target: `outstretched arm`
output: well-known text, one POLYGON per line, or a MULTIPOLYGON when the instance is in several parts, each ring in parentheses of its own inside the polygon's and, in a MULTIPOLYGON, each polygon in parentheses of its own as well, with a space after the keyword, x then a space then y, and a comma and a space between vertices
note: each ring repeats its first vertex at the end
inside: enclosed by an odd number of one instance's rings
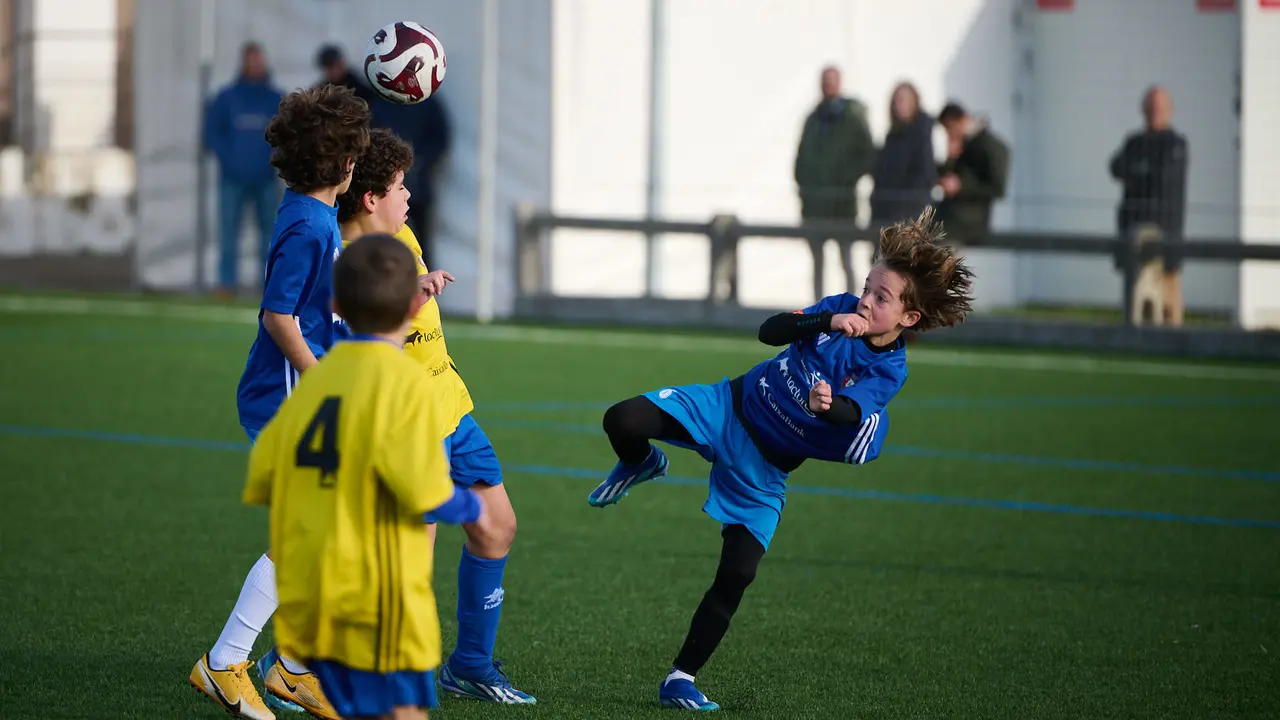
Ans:
POLYGON ((827 332, 831 331, 831 323, 834 313, 827 311, 809 314, 795 313, 779 313, 765 320, 760 327, 758 337, 760 342, 772 346, 782 346, 827 332))
POLYGON ((854 313, 835 313, 825 310, 818 313, 804 313, 799 311, 792 313, 780 313, 767 319, 761 326, 758 337, 762 343, 773 346, 782 346, 824 333, 833 332, 840 333, 848 337, 862 336, 868 329, 867 320, 854 313))

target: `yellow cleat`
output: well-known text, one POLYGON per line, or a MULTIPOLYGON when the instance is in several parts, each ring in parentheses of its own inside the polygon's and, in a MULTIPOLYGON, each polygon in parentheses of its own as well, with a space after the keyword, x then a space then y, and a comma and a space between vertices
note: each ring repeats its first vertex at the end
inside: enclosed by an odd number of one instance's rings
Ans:
POLYGON ((226 712, 233 716, 253 720, 275 720, 275 716, 263 701, 248 674, 249 661, 233 665, 224 670, 215 670, 210 667, 207 653, 194 666, 189 676, 189 683, 198 690, 220 704, 226 712))
POLYGON ((264 659, 273 660, 267 671, 263 674, 267 703, 276 709, 300 710, 322 720, 342 720, 323 693, 317 676, 313 673, 294 674, 287 669, 279 659, 278 655, 274 651, 264 659))

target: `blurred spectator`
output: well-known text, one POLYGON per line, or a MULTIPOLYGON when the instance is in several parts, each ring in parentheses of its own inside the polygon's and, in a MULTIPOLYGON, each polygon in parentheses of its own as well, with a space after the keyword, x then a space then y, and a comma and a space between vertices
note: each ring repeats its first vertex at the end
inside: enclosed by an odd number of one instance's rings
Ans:
POLYGON ((890 125, 882 147, 876 158, 874 177, 875 184, 870 200, 873 226, 888 225, 905 220, 914 219, 931 201, 931 194, 938 177, 933 150, 933 118, 921 111, 918 91, 911 83, 898 84, 891 97, 890 125))
POLYGON ((259 238, 260 272, 265 273, 266 259, 280 196, 280 187, 274 168, 270 165, 271 149, 264 137, 265 126, 277 112, 283 93, 273 85, 263 50, 258 44, 250 42, 243 45, 240 76, 219 92, 207 109, 205 120, 205 144, 217 159, 219 168, 218 215, 220 256, 217 295, 223 297, 234 295, 238 285, 240 233, 244 205, 251 200, 254 204, 259 238))
POLYGON ((1010 162, 1010 152, 1006 144, 990 130, 985 122, 969 114, 959 105, 953 102, 944 107, 938 118, 948 135, 948 157, 941 170, 939 182, 945 196, 938 209, 939 219, 943 221, 947 236, 957 243, 977 242, 986 237, 990 229, 991 206, 995 200, 1003 198, 1006 192, 1010 162))
POLYGON ((451 143, 451 126, 442 99, 437 94, 416 105, 401 105, 384 100, 351 71, 340 48, 328 44, 317 54, 317 65, 323 74, 322 82, 352 87, 371 107, 372 127, 390 129, 414 148, 414 162, 403 180, 410 193, 408 220, 422 247, 424 263, 434 270, 433 243, 437 192, 436 183, 451 143))
POLYGON ((424 261, 429 268, 434 269, 434 245, 437 190, 436 186, 451 142, 451 126, 442 100, 437 93, 416 105, 399 105, 385 101, 375 103, 372 122, 373 126, 389 129, 412 145, 414 152, 413 166, 405 173, 404 184, 410 192, 408 222, 420 242, 424 261))
MULTIPOLYGON (((1158 227, 1164 239, 1175 242, 1183 241, 1186 209, 1187 168, 1189 155, 1186 138, 1172 128, 1173 102, 1167 90, 1157 86, 1149 89, 1143 98, 1142 109, 1146 123, 1145 130, 1130 134, 1110 162, 1110 174, 1123 184, 1123 194, 1118 213, 1118 229, 1123 236, 1129 237, 1141 227, 1149 224, 1158 227)), ((1180 277, 1183 260, 1177 248, 1169 248, 1164 255, 1163 295, 1164 319, 1167 324, 1180 325, 1184 319, 1180 277)))
POLYGON ((379 99, 375 92, 364 82, 351 72, 341 48, 336 45, 329 44, 322 47, 316 55, 316 66, 322 73, 322 78, 317 84, 333 84, 352 88, 357 96, 369 104, 371 111, 377 106, 379 99))
MULTIPOLYGON (((821 100, 806 118, 795 162, 794 177, 797 183, 802 206, 801 212, 803 221, 845 221, 851 224, 857 221, 857 204, 855 189, 858 180, 872 170, 875 151, 866 117, 866 108, 859 100, 841 96, 841 74, 836 67, 823 68, 820 77, 821 100)), ((810 241, 815 267, 815 297, 823 298, 824 253, 825 241, 810 241)), ((857 287, 850 263, 851 242, 841 242, 841 256, 851 292, 857 287)))

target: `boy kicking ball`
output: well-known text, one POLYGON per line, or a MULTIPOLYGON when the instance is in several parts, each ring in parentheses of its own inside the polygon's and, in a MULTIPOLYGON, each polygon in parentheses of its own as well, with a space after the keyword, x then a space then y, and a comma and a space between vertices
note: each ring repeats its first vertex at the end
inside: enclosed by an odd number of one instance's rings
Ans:
POLYGON ((905 330, 923 331, 959 324, 971 310, 972 272, 950 247, 942 244, 943 232, 928 208, 916 221, 885 228, 861 297, 847 294, 828 297, 801 311, 776 315, 763 322, 758 336, 766 345, 786 347, 776 356, 741 375, 715 384, 669 387, 619 402, 604 413, 604 428, 619 462, 608 478, 590 493, 588 503, 599 508, 619 502, 635 486, 666 474, 669 459, 651 440, 694 450, 710 463, 709 494, 703 511, 722 524, 722 553, 714 581, 696 610, 682 646, 659 690, 660 703, 665 707, 709 712, 720 708, 695 687, 695 677, 719 645, 771 541, 784 508, 787 477, 808 458, 859 465, 875 459, 881 452, 889 425, 887 407, 907 378, 905 330))

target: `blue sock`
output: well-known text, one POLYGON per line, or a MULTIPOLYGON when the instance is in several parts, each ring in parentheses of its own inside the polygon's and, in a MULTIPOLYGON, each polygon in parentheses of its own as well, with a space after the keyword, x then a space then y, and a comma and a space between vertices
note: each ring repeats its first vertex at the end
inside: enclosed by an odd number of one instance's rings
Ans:
POLYGON ((449 661, 450 669, 466 679, 481 679, 492 671, 493 654, 504 595, 502 581, 507 558, 487 559, 476 557, 464 545, 458 571, 458 597, 457 612, 458 630, 457 645, 449 661))

